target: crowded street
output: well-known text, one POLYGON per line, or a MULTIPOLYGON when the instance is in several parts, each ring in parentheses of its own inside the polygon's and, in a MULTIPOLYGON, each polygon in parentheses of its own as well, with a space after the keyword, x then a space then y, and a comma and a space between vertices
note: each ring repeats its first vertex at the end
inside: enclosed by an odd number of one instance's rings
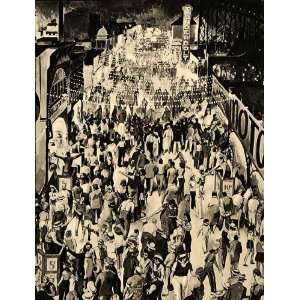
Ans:
POLYGON ((48 141, 47 152, 49 180, 48 189, 36 198, 36 293, 46 292, 54 299, 64 300, 77 299, 130 299, 135 300, 150 299, 202 300, 219 299, 230 300, 263 299, 264 289, 264 219, 263 179, 251 180, 245 176, 249 157, 245 155, 242 145, 233 131, 222 105, 232 100, 232 96, 218 87, 217 81, 199 73, 206 65, 191 53, 188 61, 182 61, 181 54, 174 50, 171 30, 135 25, 122 34, 112 49, 106 49, 95 57, 89 72, 83 74, 85 85, 82 98, 73 103, 67 124, 57 123, 48 141), (53 273, 42 271, 45 264, 53 273))

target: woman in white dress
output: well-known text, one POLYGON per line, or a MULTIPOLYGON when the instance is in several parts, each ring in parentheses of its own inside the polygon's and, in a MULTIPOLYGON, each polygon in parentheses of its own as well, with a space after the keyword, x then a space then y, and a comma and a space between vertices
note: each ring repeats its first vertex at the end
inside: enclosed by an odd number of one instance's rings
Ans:
POLYGON ((164 131, 163 140, 163 150, 165 153, 170 151, 172 140, 173 142, 173 132, 170 126, 171 125, 167 125, 167 129, 164 131))

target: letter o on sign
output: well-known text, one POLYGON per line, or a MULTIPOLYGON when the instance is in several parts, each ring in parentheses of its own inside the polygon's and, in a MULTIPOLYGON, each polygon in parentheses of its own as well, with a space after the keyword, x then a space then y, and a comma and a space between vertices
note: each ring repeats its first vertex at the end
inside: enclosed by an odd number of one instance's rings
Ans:
POLYGON ((241 138, 244 139, 247 137, 248 125, 248 116, 246 111, 245 110, 241 110, 239 113, 238 124, 238 131, 241 138), (241 125, 244 124, 244 126, 241 125))
POLYGON ((262 159, 261 156, 261 145, 263 141, 264 131, 260 131, 262 132, 259 132, 257 139, 256 146, 256 159, 258 167, 262 169, 264 166, 264 155, 262 152, 262 159))

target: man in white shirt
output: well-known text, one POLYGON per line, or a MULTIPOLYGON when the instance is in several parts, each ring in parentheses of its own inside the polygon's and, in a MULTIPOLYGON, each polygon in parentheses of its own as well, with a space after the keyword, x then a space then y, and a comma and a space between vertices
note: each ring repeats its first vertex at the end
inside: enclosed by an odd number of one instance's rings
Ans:
POLYGON ((219 205, 220 205, 218 197, 217 199, 217 194, 216 192, 212 192, 212 196, 209 198, 208 207, 208 214, 211 228, 218 223, 220 216, 220 209, 219 205))
POLYGON ((240 188, 237 193, 232 196, 233 206, 234 206, 233 211, 233 213, 231 217, 231 220, 235 220, 236 222, 237 228, 239 232, 240 226, 240 222, 242 211, 242 207, 244 199, 242 195, 243 189, 240 188))
POLYGON ((259 205, 259 201, 256 195, 253 195, 253 197, 249 199, 248 204, 248 218, 250 225, 253 225, 255 229, 256 225, 256 217, 257 209, 259 205))
POLYGON ((134 213, 134 207, 133 196, 129 196, 128 199, 122 202, 119 209, 119 216, 120 222, 123 227, 125 231, 125 236, 127 237, 128 234, 130 229, 130 225, 131 219, 134 213))

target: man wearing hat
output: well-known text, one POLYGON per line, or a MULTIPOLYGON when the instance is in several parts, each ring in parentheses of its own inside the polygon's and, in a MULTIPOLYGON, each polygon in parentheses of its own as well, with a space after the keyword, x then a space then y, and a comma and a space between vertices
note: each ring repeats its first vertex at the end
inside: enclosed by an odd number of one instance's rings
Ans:
POLYGON ((109 300, 115 294, 117 294, 122 300, 121 283, 121 282, 118 276, 117 271, 114 266, 114 261, 109 257, 107 257, 104 261, 104 268, 102 272, 97 276, 95 283, 97 291, 96 300, 98 296, 100 300, 109 300))
POLYGON ((259 204, 259 201, 257 195, 254 194, 249 200, 247 204, 248 208, 248 215, 249 225, 253 225, 256 230, 256 215, 259 204))
POLYGON ((240 256, 242 252, 242 246, 240 241, 238 235, 235 235, 234 238, 234 240, 230 242, 230 250, 229 248, 230 255, 231 269, 238 269, 239 265, 240 256))
POLYGON ((208 213, 209 223, 212 230, 215 224, 216 225, 217 225, 219 221, 220 217, 220 213, 219 200, 217 196, 217 192, 212 192, 210 199, 209 197, 208 206, 208 213))
POLYGON ((231 277, 226 284, 226 289, 223 300, 242 300, 246 298, 246 294, 247 290, 243 283, 246 279, 245 275, 240 273, 237 269, 233 269, 231 273, 231 277))
POLYGON ((261 300, 264 294, 264 279, 259 269, 255 268, 253 271, 253 278, 250 290, 250 299, 253 300, 261 300))
POLYGON ((178 211, 175 199, 170 199, 169 201, 163 204, 163 208, 161 214, 160 213, 161 225, 162 229, 168 238, 171 234, 172 234, 177 225, 176 223, 178 212, 178 211))
POLYGON ((211 231, 210 228, 209 224, 209 220, 208 219, 204 219, 200 228, 198 232, 197 237, 201 234, 203 242, 203 250, 204 254, 207 253, 208 249, 208 243, 211 231))
POLYGON ((239 232, 240 226, 241 215, 242 213, 243 200, 242 192, 245 190, 242 188, 243 187, 239 188, 238 192, 232 196, 233 206, 233 213, 231 216, 231 220, 236 223, 239 232))
POLYGON ((207 255, 205 259, 205 265, 204 267, 205 275, 203 279, 203 280, 208 276, 209 281, 211 289, 211 292, 216 292, 216 282, 214 270, 213 265, 215 265, 221 273, 222 271, 222 270, 220 266, 219 267, 216 259, 217 249, 211 249, 207 255))
POLYGON ((144 224, 142 228, 142 233, 141 237, 142 249, 144 249, 148 242, 155 242, 155 239, 156 233, 158 229, 156 223, 157 225, 157 220, 154 218, 149 221, 148 222, 146 218, 144 222, 144 224))
POLYGON ((145 295, 144 293, 145 279, 142 275, 142 270, 140 267, 136 267, 134 271, 134 275, 129 278, 126 283, 124 290, 124 300, 130 299, 133 300, 143 300, 145 295))
POLYGON ((97 246, 94 249, 94 251, 96 259, 96 265, 98 270, 102 270, 104 266, 104 260, 107 256, 107 248, 104 243, 104 240, 99 238, 97 246))
POLYGON ((203 278, 205 277, 205 273, 203 267, 198 267, 195 272, 192 272, 190 277, 188 281, 185 293, 185 300, 202 300, 204 296, 204 289, 203 278))
POLYGON ((92 187, 92 191, 89 195, 89 201, 90 205, 93 215, 93 224, 96 224, 98 220, 98 218, 103 206, 103 196, 101 190, 97 184, 93 182, 92 187))
POLYGON ((104 194, 103 201, 103 205, 98 222, 99 227, 100 226, 105 223, 106 223, 109 225, 109 229, 111 229, 112 224, 113 220, 113 210, 115 206, 115 199, 116 197, 111 185, 105 187, 106 193, 104 194))
POLYGON ((128 279, 129 278, 134 275, 134 271, 137 266, 139 265, 138 256, 139 250, 138 252, 137 246, 137 242, 134 240, 130 241, 128 241, 128 245, 126 250, 124 254, 123 267, 124 270, 123 275, 123 286, 125 286, 128 279))
POLYGON ((133 203, 134 198, 133 195, 129 195, 127 200, 123 201, 120 206, 119 209, 119 218, 120 222, 123 227, 125 231, 125 237, 127 237, 128 233, 129 233, 131 220, 133 216, 134 210, 134 201, 133 203))
POLYGON ((179 252, 176 260, 172 268, 172 271, 170 276, 172 285, 173 285, 174 289, 174 293, 176 297, 177 300, 183 300, 184 298, 185 292, 187 285, 187 280, 191 271, 192 271, 192 266, 188 258, 186 253, 181 252, 180 254, 179 252))
POLYGON ((164 282, 165 270, 164 272, 163 260, 162 256, 160 254, 156 254, 153 259, 153 268, 150 281, 147 282, 146 297, 147 300, 157 299, 161 299, 161 295, 164 282))
POLYGON ((222 193, 222 197, 220 200, 220 210, 221 218, 219 223, 219 227, 220 231, 222 229, 224 220, 225 220, 225 224, 226 228, 228 228, 230 220, 231 215, 233 214, 233 202, 232 198, 229 197, 226 192, 224 192, 222 193))

